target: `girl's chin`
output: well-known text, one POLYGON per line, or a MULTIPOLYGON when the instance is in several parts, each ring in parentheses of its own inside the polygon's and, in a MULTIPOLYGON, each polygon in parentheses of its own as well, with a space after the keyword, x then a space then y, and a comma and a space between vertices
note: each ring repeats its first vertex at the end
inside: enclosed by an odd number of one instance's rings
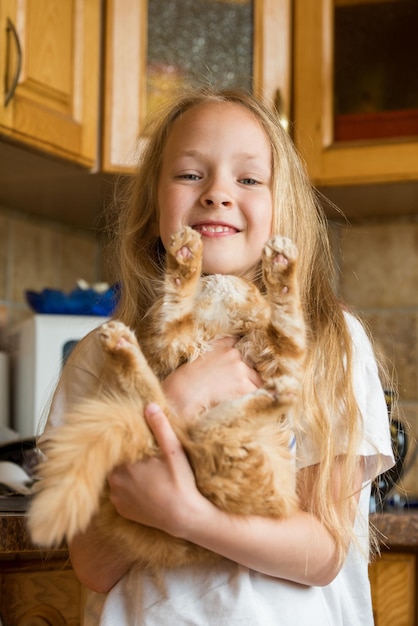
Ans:
POLYGON ((222 274, 226 275, 229 274, 233 275, 242 276, 246 275, 252 269, 247 266, 241 267, 236 265, 232 265, 224 263, 216 263, 210 264, 204 263, 202 267, 202 273, 206 275, 217 274, 222 274))
POLYGON ((203 255, 202 270, 204 274, 221 274, 246 275, 258 262, 250 263, 248 258, 244 259, 240 263, 239 255, 231 255, 230 251, 226 252, 224 251, 217 254, 203 255))

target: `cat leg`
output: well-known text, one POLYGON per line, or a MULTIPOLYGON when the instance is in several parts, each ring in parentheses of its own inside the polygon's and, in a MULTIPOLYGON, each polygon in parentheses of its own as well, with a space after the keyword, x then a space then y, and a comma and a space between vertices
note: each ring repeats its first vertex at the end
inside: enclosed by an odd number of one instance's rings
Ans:
POLYGON ((138 395, 144 405, 150 402, 157 402, 165 411, 167 403, 158 379, 151 368, 140 347, 134 332, 121 322, 115 320, 102 325, 98 331, 105 358, 104 370, 102 374, 103 380, 103 389, 105 394, 109 386, 112 391, 117 383, 120 393, 130 397, 134 394, 138 395))
POLYGON ((202 260, 202 241, 198 232, 189 227, 185 227, 171 237, 170 245, 167 251, 166 272, 164 289, 163 308, 161 312, 162 323, 169 324, 177 321, 192 312, 196 293, 201 274, 202 260))
POLYGON ((305 326, 301 304, 299 286, 297 276, 297 248, 290 239, 276 235, 264 245, 262 260, 264 281, 267 289, 268 298, 271 305, 271 324, 282 335, 287 336, 293 340, 295 344, 299 345, 301 350, 305 350, 305 326))
POLYGON ((74 535, 86 529, 93 515, 97 512, 108 474, 116 466, 123 463, 131 463, 144 457, 158 454, 156 443, 143 417, 144 405, 151 401, 159 402, 164 408, 162 393, 158 381, 148 366, 131 331, 119 322, 108 322, 99 331, 105 357, 105 380, 103 390, 98 398, 85 399, 65 414, 63 424, 47 432, 43 449, 46 458, 38 465, 37 474, 40 479, 36 484, 34 497, 29 510, 29 528, 32 539, 36 544, 47 546, 57 545, 65 538, 70 541, 74 535))
POLYGON ((264 246, 262 260, 264 281, 267 289, 267 299, 270 305, 270 319, 267 327, 262 330, 256 329, 245 338, 245 346, 249 351, 256 368, 260 373, 264 380, 283 375, 293 376, 300 380, 303 374, 303 368, 306 352, 306 329, 300 297, 299 286, 297 276, 297 249, 290 239, 276 235, 264 246))
POLYGON ((167 252, 167 265, 162 297, 158 299, 149 312, 149 328, 141 340, 141 344, 152 368, 161 379, 177 368, 179 364, 192 358, 199 352, 195 339, 195 302, 201 274, 202 258, 202 242, 199 233, 189 227, 185 227, 172 236, 169 248, 167 252))

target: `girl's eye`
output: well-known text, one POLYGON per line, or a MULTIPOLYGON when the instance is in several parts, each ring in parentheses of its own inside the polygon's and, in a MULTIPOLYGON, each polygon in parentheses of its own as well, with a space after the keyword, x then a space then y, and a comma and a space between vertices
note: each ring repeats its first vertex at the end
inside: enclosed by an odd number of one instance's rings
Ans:
POLYGON ((258 183, 258 181, 252 178, 244 178, 240 180, 241 183, 245 185, 257 185, 258 183))
POLYGON ((186 174, 181 174, 177 177, 181 179, 195 181, 200 180, 200 176, 196 174, 190 173, 184 173, 186 174))

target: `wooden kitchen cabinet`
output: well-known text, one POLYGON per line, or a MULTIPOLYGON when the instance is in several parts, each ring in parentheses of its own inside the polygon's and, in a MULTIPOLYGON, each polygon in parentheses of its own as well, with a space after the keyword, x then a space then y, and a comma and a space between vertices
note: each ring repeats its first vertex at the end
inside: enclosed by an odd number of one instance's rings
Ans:
POLYGON ((80 626, 82 619, 81 614, 82 608, 82 589, 68 563, 59 562, 54 565, 54 569, 48 570, 48 565, 36 562, 31 566, 27 561, 14 571, 0 573, 0 613, 3 626, 80 626))
MULTIPOLYGON (((150 90, 157 85, 171 91, 182 85, 190 79, 180 60, 175 59, 170 62, 157 61, 151 69, 147 59, 148 13, 148 0, 106 0, 105 54, 104 69, 105 73, 104 106, 103 169, 107 172, 130 172, 135 159, 135 145, 137 137, 141 137, 144 121, 151 102, 150 90), (156 71, 152 78, 153 84, 150 89, 150 74, 152 70, 156 71)), ((212 11, 245 10, 252 18, 252 49, 247 50, 250 60, 249 79, 254 92, 275 105, 280 104, 280 111, 283 119, 288 118, 290 109, 291 41, 291 10, 292 0, 244 0, 239 3, 233 0, 222 0, 222 2, 206 2, 199 10, 212 11)), ((201 46, 199 53, 187 48, 188 61, 193 60, 193 55, 198 54, 204 67, 208 47, 205 41, 206 29, 200 29, 199 37, 193 38, 192 45, 201 46)), ((182 16, 182 26, 177 31, 174 24, 170 24, 170 39, 179 37, 178 49, 185 45, 181 39, 193 11, 186 11, 182 16)), ((231 43, 237 23, 235 22, 224 39, 230 47, 231 59, 238 58, 231 43)), ((169 10, 174 3, 167 0, 159 10, 169 10)), ((198 17, 210 25, 210 15, 198 17)), ((222 66, 218 73, 227 75, 227 70, 222 66)), ((210 73, 212 65, 209 61, 207 65, 210 73)), ((215 84, 219 75, 214 75, 215 84)))
POLYGON ((370 579, 371 583, 375 626, 417 626, 417 598, 418 594, 417 567, 417 555, 406 553, 384 553, 370 568, 370 579))
POLYGON ((0 106, 0 136, 45 153, 58 156, 87 167, 93 167, 97 160, 97 149, 99 133, 99 100, 101 39, 101 0, 3 0, 0 4, 0 71, 2 90, 0 106))
MULTIPOLYGON (((0 158, 0 204, 40 216, 90 228, 97 223, 111 197, 114 175, 132 172, 137 137, 141 135, 148 108, 146 68, 148 4, 146 0, 0 0, 0 158), (21 47, 21 67, 19 72, 17 46, 21 47)), ((251 60, 249 73, 255 93, 274 103, 280 102, 283 117, 289 117, 290 101, 291 0, 224 0, 220 3, 214 0, 212 10, 217 11, 220 4, 231 6, 248 5, 252 12, 252 50, 245 42, 245 53, 251 60)), ((191 13, 199 13, 201 7, 190 1, 191 13)), ((160 5, 164 8, 173 2, 168 0, 160 5)), ((231 40, 229 31, 224 41, 231 40)))
POLYGON ((12 512, 3 512, 0 516, 0 623, 4 626, 81 626, 84 609, 85 590, 76 578, 71 566, 68 551, 65 546, 48 550, 41 550, 32 544, 28 533, 26 515, 12 512))
MULTIPOLYGON (((418 14, 417 3, 411 0, 294 0, 294 102, 293 117, 295 142, 306 162, 309 173, 316 186, 330 186, 384 183, 418 180, 418 80, 414 66, 417 50, 415 33, 418 26, 418 14), (352 54, 357 76, 350 74, 352 67, 348 66, 338 74, 338 80, 334 77, 337 43, 335 35, 334 11, 348 11, 355 17, 360 15, 357 11, 368 11, 377 17, 389 11, 403 12, 404 32, 396 29, 393 21, 393 37, 387 36, 384 40, 384 63, 377 61, 370 62, 366 54, 361 58, 355 57, 358 35, 354 20, 348 33, 347 54, 352 54), (339 103, 335 88, 337 81, 344 85, 346 101, 357 91, 358 98, 351 115, 341 117, 353 124, 352 131, 338 139, 340 131, 336 113, 339 103), (384 82, 398 77, 390 62, 396 51, 397 59, 401 53, 406 57, 400 64, 399 86, 392 89, 392 102, 384 102, 384 82), (406 117, 413 123, 410 130, 396 127, 406 117), (390 128, 387 136, 378 135, 385 123, 390 128), (365 136, 357 132, 362 125, 368 127, 369 134, 365 136), (395 96, 404 98, 397 112, 395 96), (377 133, 370 132, 370 124, 377 124, 377 133), (404 14, 409 10, 411 17, 408 21, 404 14)), ((363 39, 367 45, 378 20, 369 19, 363 39)), ((391 33, 392 22, 388 22, 391 33)))

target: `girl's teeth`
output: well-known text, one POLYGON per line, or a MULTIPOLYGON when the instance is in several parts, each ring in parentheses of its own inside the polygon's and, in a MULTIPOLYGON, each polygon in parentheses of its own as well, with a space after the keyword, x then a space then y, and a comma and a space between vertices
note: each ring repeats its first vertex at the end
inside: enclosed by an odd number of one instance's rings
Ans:
POLYGON ((200 227, 200 230, 206 232, 227 232, 230 230, 229 227, 223 226, 217 225, 219 226, 213 226, 207 225, 209 226, 204 226, 200 227))

